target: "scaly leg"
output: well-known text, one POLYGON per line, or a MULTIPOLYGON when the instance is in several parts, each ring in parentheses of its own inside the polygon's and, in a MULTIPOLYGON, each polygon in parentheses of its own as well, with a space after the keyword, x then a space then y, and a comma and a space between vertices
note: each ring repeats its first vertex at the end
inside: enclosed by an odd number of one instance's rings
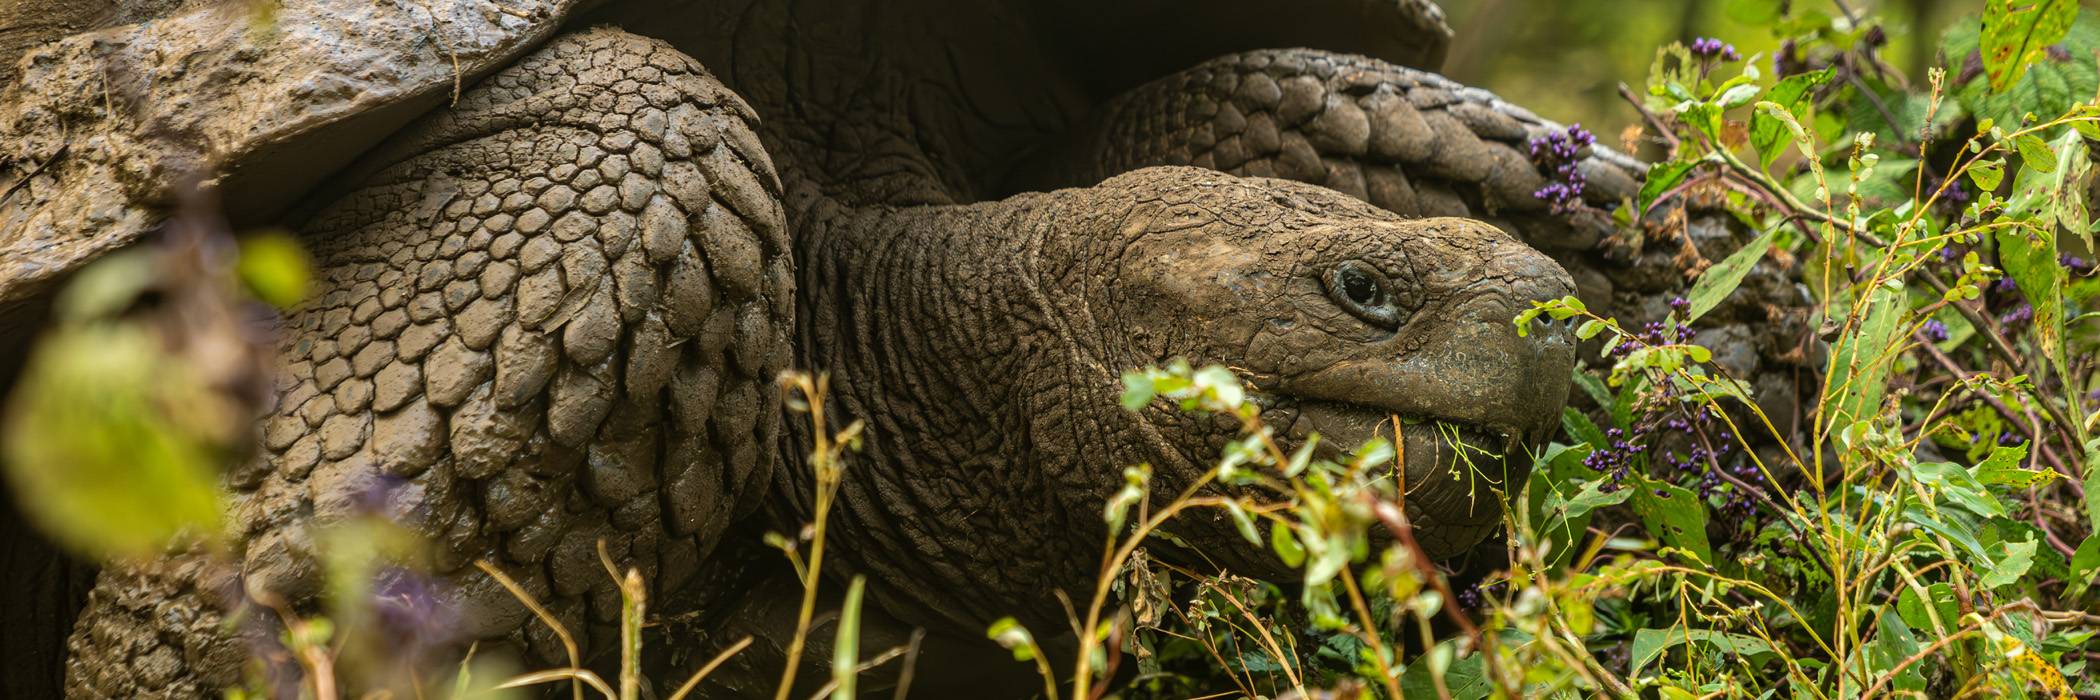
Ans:
MULTIPOLYGON (((456 106, 426 116, 374 152, 302 229, 319 263, 315 296, 285 321, 276 407, 262 422, 263 458, 230 475, 240 584, 310 609, 322 585, 313 550, 314 529, 363 509, 375 508, 433 540, 438 574, 462 603, 461 641, 509 639, 543 661, 561 661, 560 644, 537 620, 471 563, 488 559, 520 582, 591 649, 608 649, 620 605, 594 550, 603 538, 616 561, 636 564, 656 590, 672 590, 691 576, 730 522, 753 508, 775 462, 779 398, 771 383, 787 362, 794 279, 776 175, 753 134, 750 110, 694 61, 663 44, 609 29, 562 37, 469 90, 456 106)), ((71 697, 199 696, 236 680, 241 648, 216 627, 222 603, 204 590, 244 589, 214 584, 201 561, 112 570, 103 575, 71 641, 71 697)))

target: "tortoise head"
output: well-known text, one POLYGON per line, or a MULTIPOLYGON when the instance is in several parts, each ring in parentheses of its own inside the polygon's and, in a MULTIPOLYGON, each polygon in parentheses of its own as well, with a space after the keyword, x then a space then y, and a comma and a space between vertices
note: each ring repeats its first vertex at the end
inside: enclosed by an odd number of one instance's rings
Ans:
MULTIPOLYGON (((1343 454, 1375 436, 1395 441, 1401 453, 1399 477, 1422 544, 1433 558, 1462 552, 1500 523, 1497 490, 1523 483, 1533 458, 1527 449, 1542 443, 1557 426, 1574 359, 1573 335, 1563 322, 1541 322, 1522 336, 1511 321, 1534 302, 1572 294, 1572 280, 1555 262, 1489 224, 1456 218, 1406 220, 1332 191, 1280 180, 1242 179, 1147 170, 1109 180, 1100 189, 1131 191, 1136 199, 1115 239, 1114 270, 1101 274, 1108 282, 1088 299, 1099 337, 1122 339, 1100 361, 1120 369, 1179 358, 1229 367, 1247 383, 1252 399, 1289 450, 1316 432, 1322 452, 1343 454)), ((1221 444, 1240 430, 1233 421, 1187 414, 1157 401, 1129 421, 1121 463, 1148 462, 1157 469, 1155 498, 1170 498, 1217 461, 1221 444)), ((1273 559, 1259 552, 1239 561, 1218 551, 1246 551, 1230 522, 1220 515, 1195 538, 1185 524, 1175 530, 1229 567, 1275 574, 1273 559)))

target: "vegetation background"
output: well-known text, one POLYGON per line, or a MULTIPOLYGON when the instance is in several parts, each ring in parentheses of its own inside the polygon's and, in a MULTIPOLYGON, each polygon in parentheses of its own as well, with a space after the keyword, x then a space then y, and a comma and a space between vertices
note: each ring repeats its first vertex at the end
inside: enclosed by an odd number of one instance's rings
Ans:
MULTIPOLYGON (((1486 87, 1502 97, 1559 122, 1583 124, 1609 145, 1619 145, 1618 135, 1641 119, 1616 91, 1621 81, 1637 87, 1655 58, 1654 47, 1701 37, 1716 37, 1732 43, 1744 55, 1762 54, 1769 59, 1782 42, 1767 26, 1733 19, 1724 0, 1462 0, 1442 3, 1455 35, 1443 72, 1461 83, 1486 87)), ((1926 69, 1935 64, 1941 35, 1958 20, 1973 22, 1984 0, 1846 0, 1858 17, 1876 16, 1888 29, 1888 44, 1881 57, 1912 80, 1923 82, 1926 69)), ((1835 12, 1829 3, 1799 0, 1793 4, 1835 12)))

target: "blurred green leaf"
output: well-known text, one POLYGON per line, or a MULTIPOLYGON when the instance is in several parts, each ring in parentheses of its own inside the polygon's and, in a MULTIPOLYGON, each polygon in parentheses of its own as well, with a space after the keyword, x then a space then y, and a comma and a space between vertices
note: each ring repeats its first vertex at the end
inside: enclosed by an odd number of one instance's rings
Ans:
POLYGON ((171 545, 179 536, 214 537, 221 522, 217 476, 223 447, 189 429, 176 413, 193 409, 192 403, 214 400, 190 368, 169 359, 155 334, 142 327, 113 323, 57 327, 39 344, 9 404, 4 439, 7 472, 21 505, 34 522, 72 550, 95 557, 145 558, 171 545))
POLYGON ((1784 0, 1725 0, 1723 7, 1724 11, 1731 20, 1746 25, 1757 26, 1769 24, 1777 20, 1782 16, 1785 5, 1784 0))
POLYGON ((841 607, 831 665, 832 676, 835 687, 830 697, 834 700, 852 700, 858 697, 856 693, 857 667, 859 663, 859 649, 862 600, 866 577, 855 574, 850 583, 841 607))
POLYGON ((1980 48, 1992 91, 2003 92, 2023 76, 2029 65, 2043 56, 2047 47, 2064 39, 2079 11, 2076 0, 1987 0, 1981 23, 1980 48))
POLYGON ((257 298, 281 309, 288 309, 298 304, 307 295, 312 266, 303 248, 293 236, 284 231, 271 231, 243 237, 240 242, 240 254, 236 271, 241 280, 257 298))
MULTIPOLYGON (((2042 52, 2038 59, 2027 63, 2024 75, 2017 76, 2008 89, 1994 89, 1991 77, 1983 71, 1966 82, 1950 85, 1950 92, 1976 117, 1989 119, 2008 128, 2019 126, 2026 114, 2057 116, 2092 98, 2100 81, 2100 68, 2096 68, 2093 51, 2100 48, 2100 18, 2091 12, 2078 11, 2067 33, 2060 38, 2061 53, 2053 56, 2046 51, 2047 45, 2035 47, 2042 52)), ((1954 67, 1949 74, 1955 74, 1969 55, 1980 52, 1980 22, 1958 21, 1950 25, 1942 40, 1942 50, 1954 67)), ((1992 0, 1995 4, 2016 1, 2038 6, 2034 0, 1992 0)), ((2048 0, 2053 4, 2074 5, 2066 0, 2048 0)))
POLYGON ((117 315, 138 301, 141 294, 153 287, 157 280, 155 256, 144 250, 126 250, 106 257, 80 271, 59 295, 55 303, 55 315, 60 322, 106 319, 117 315))

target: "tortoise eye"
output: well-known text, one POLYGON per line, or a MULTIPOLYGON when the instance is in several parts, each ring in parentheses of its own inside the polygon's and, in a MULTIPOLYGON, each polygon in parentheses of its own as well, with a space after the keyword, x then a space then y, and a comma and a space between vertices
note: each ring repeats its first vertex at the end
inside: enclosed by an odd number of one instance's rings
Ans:
POLYGON ((1403 315, 1394 300, 1388 279, 1376 269, 1360 261, 1350 260, 1336 265, 1326 273, 1324 283, 1331 298, 1346 311, 1372 325, 1388 330, 1397 330, 1403 315))

